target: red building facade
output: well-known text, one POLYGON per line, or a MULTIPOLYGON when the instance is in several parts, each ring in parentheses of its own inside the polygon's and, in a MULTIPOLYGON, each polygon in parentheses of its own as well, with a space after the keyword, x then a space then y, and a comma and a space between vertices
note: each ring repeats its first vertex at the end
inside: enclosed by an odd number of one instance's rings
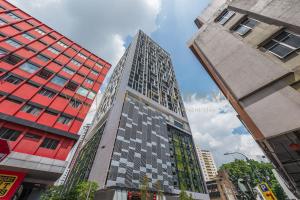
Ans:
POLYGON ((77 133, 110 67, 110 64, 80 46, 6 1, 0 0, 0 139, 8 140, 12 153, 0 165, 0 170, 8 170, 13 172, 25 174, 24 185, 20 194, 24 195, 24 189, 29 190, 35 185, 43 185, 52 184, 61 174, 65 166, 65 161, 71 149, 78 138, 77 133))

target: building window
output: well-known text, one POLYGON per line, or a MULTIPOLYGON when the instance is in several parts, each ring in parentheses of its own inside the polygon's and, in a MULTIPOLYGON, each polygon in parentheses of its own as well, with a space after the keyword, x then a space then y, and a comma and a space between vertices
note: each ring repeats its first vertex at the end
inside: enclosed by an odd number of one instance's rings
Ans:
POLYGON ((85 82, 92 85, 94 82, 94 81, 88 78, 84 80, 86 81, 85 82))
POLYGON ((62 70, 67 73, 71 75, 72 75, 76 72, 75 71, 66 67, 65 66, 62 70))
POLYGON ((53 98, 56 94, 56 93, 49 90, 42 88, 44 89, 42 89, 37 93, 40 94, 49 98, 53 98))
POLYGON ((2 79, 6 82, 8 82, 12 84, 17 85, 21 82, 22 82, 22 79, 19 78, 15 76, 11 75, 7 74, 9 75, 7 75, 2 79))
POLYGON ((39 28, 36 28, 35 31, 42 35, 45 35, 47 33, 39 28))
POLYGON ((58 119, 58 122, 62 124, 69 125, 69 123, 70 123, 72 119, 68 117, 64 116, 60 116, 58 119))
POLYGON ((41 138, 41 136, 34 134, 30 133, 26 133, 24 136, 24 137, 35 140, 40 140, 41 138))
POLYGON ((1 26, 7 24, 4 20, 0 19, 0 24, 1 26))
POLYGON ((76 93, 81 95, 85 97, 86 97, 89 91, 86 89, 82 87, 79 87, 76 93))
POLYGON ((257 23, 257 21, 251 18, 248 18, 244 20, 235 28, 234 27, 234 31, 240 35, 244 36, 245 35, 255 27, 257 23))
POLYGON ((59 76, 57 76, 53 77, 53 79, 51 81, 51 82, 61 86, 66 85, 64 84, 68 81, 66 79, 59 76))
POLYGON ((89 100, 90 99, 95 99, 93 98, 97 95, 93 92, 90 92, 88 95, 89 100))
POLYGON ((11 12, 10 12, 6 14, 12 18, 13 19, 18 20, 22 19, 20 17, 16 15, 11 12))
POLYGON ((17 48, 21 47, 22 44, 12 39, 9 39, 5 41, 6 43, 13 47, 17 48))
POLYGON ((48 50, 53 53, 57 55, 61 52, 56 49, 52 47, 49 47, 48 50))
POLYGON ((67 83, 66 88, 72 91, 75 91, 77 89, 78 85, 78 84, 75 83, 71 81, 67 83))
POLYGON ((19 131, 7 128, 2 127, 1 129, 0 127, 0 138, 3 139, 11 141, 16 141, 19 136, 21 133, 21 131, 19 131))
POLYGON ((22 64, 19 68, 23 70, 24 71, 28 72, 29 73, 34 73, 40 68, 35 65, 27 62, 26 62, 22 64))
POLYGON ((79 53, 78 52, 78 56, 84 59, 87 59, 87 56, 83 55, 85 54, 79 53))
POLYGON ((31 35, 27 33, 23 33, 22 36, 27 39, 31 41, 32 41, 36 38, 31 35))
POLYGON ((22 107, 21 111, 31 114, 35 116, 38 116, 41 111, 41 109, 31 105, 24 105, 26 106, 22 107))
POLYGON ((66 48, 68 47, 69 46, 64 43, 60 41, 58 41, 57 44, 65 48, 66 48))
POLYGON ((104 67, 101 65, 102 64, 96 63, 96 67, 97 66, 100 68, 104 67))
POLYGON ((71 62, 72 63, 77 66, 81 66, 81 63, 74 59, 72 59, 71 62))
POLYGON ((71 107, 76 108, 78 108, 81 104, 81 102, 75 99, 71 99, 71 102, 70 100, 69 105, 71 105, 71 107))
POLYGON ((13 54, 9 54, 11 55, 8 55, 2 58, 2 61, 12 65, 15 65, 21 61, 23 60, 19 57, 13 54))
POLYGON ((92 70, 91 73, 97 76, 99 75, 99 72, 98 72, 94 70, 92 70))
POLYGON ((215 21, 221 24, 221 25, 225 25, 225 24, 231 17, 235 15, 235 12, 233 11, 231 11, 227 9, 225 9, 216 19, 215 21))
POLYGON ((263 46, 263 48, 280 58, 284 58, 290 54, 294 52, 300 48, 300 36, 286 31, 284 31, 272 39, 267 43, 263 46))
POLYGON ((41 70, 37 73, 37 77, 38 76, 46 80, 50 78, 53 74, 53 72, 47 70, 47 69, 43 69, 41 70))
POLYGON ((39 54, 37 56, 38 59, 44 62, 48 62, 50 59, 47 57, 43 55, 39 54))
POLYGON ((59 141, 55 139, 49 138, 45 138, 40 146, 40 147, 54 150, 56 149, 59 143, 59 141))

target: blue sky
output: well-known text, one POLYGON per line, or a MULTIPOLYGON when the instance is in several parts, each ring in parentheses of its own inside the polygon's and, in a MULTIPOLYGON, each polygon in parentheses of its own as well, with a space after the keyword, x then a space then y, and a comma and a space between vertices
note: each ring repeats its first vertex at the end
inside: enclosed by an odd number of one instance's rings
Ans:
MULTIPOLYGON (((178 81, 184 101, 194 138, 196 144, 205 149, 211 150, 218 166, 236 158, 232 156, 224 156, 223 153, 231 151, 238 151, 244 153, 253 158, 257 158, 262 152, 252 138, 247 132, 238 119, 235 112, 227 101, 220 93, 218 89, 187 46, 187 41, 196 33, 197 29, 193 22, 194 20, 209 3, 209 0, 100 0, 25 0, 8 0, 40 20, 111 63, 114 67, 124 52, 126 47, 136 33, 140 29, 145 32, 171 54, 172 59, 178 81)), ((90 111, 88 120, 91 119, 97 107, 96 103, 90 111)))

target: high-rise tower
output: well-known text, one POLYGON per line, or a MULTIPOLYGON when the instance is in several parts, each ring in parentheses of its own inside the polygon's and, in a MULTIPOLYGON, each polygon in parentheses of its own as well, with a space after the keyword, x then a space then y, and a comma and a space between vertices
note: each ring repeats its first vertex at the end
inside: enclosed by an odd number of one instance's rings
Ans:
POLYGON ((143 32, 139 31, 117 65, 104 94, 90 132, 87 134, 86 143, 82 146, 75 165, 71 172, 66 185, 70 187, 82 180, 89 180, 98 182, 102 190, 98 192, 102 199, 110 199, 114 198, 121 199, 127 199, 128 194, 135 195, 134 191, 138 191, 144 179, 148 177, 150 191, 163 190, 166 195, 176 195, 182 190, 192 191, 195 199, 208 199, 205 185, 185 111, 179 91, 172 65, 170 55, 143 32))

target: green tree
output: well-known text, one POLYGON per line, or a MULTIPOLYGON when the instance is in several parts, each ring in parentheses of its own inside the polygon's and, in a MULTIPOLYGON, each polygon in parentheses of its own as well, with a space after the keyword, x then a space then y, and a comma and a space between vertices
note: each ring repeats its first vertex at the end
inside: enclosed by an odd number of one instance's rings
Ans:
POLYGON ((179 199, 182 200, 193 200, 192 195, 191 197, 191 193, 189 196, 186 192, 187 191, 181 190, 180 194, 179 195, 179 199))
POLYGON ((267 182, 276 196, 278 200, 285 200, 286 196, 283 190, 277 181, 272 171, 273 167, 271 163, 269 163, 259 162, 254 160, 250 160, 247 162, 243 160, 235 160, 235 161, 225 164, 222 165, 220 169, 222 170, 226 170, 228 173, 233 184, 238 188, 237 185, 239 179, 243 179, 247 181, 252 188, 253 188, 262 182, 267 182))
POLYGON ((40 200, 93 200, 96 192, 98 188, 98 184, 94 182, 87 181, 83 181, 78 184, 68 192, 63 192, 64 185, 56 186, 52 186, 45 191, 41 196, 40 200))
POLYGON ((143 180, 140 190, 141 188, 141 200, 148 200, 149 198, 149 192, 148 194, 149 188, 149 180, 147 176, 145 176, 144 175, 143 180))

